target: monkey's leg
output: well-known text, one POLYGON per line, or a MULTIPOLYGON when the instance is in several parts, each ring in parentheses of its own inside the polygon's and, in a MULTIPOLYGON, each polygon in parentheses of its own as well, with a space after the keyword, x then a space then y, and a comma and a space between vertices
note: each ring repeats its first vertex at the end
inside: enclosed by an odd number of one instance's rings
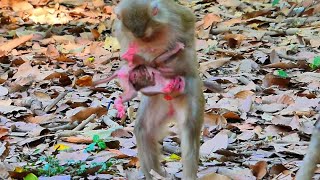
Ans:
POLYGON ((168 111, 168 103, 163 99, 163 95, 149 96, 151 97, 143 96, 138 110, 138 112, 134 132, 136 139, 138 150, 138 155, 141 167, 147 180, 153 179, 149 172, 152 170, 152 169, 161 175, 165 175, 161 169, 159 158, 160 152, 159 144, 158 142, 162 137, 168 111))
POLYGON ((179 126, 180 131, 181 147, 182 154, 183 174, 182 180, 193 180, 197 179, 197 173, 199 160, 199 156, 200 136, 204 115, 204 99, 201 88, 202 87, 200 79, 194 78, 186 78, 186 95, 182 101, 174 106, 175 107, 180 107, 176 109, 176 116, 179 126))
POLYGON ((311 180, 313 176, 318 163, 320 163, 320 155, 319 151, 320 147, 320 120, 319 118, 315 125, 308 150, 303 160, 303 163, 298 171, 296 175, 296 180, 311 180))

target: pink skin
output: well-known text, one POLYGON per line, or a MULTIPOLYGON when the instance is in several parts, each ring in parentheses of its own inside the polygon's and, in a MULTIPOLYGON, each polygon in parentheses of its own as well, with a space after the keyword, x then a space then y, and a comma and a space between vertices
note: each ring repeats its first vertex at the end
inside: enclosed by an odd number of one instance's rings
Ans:
MULTIPOLYGON (((123 89, 123 93, 115 101, 115 107, 118 112, 118 117, 121 118, 125 115, 125 108, 123 104, 127 102, 136 97, 138 93, 130 82, 129 75, 130 71, 136 67, 134 56, 138 52, 138 48, 136 44, 131 44, 127 52, 121 56, 122 58, 128 61, 128 65, 123 66, 111 76, 108 78, 95 82, 95 85, 108 82, 117 77, 118 77, 120 85, 123 89)), ((151 95, 154 94, 169 94, 175 92, 181 93, 184 91, 185 83, 184 78, 180 77, 171 78, 167 78, 163 77, 160 71, 156 69, 151 67, 147 67, 148 73, 154 75, 155 85, 151 86, 145 87, 139 90, 142 93, 151 95)), ((172 50, 165 53, 156 58, 155 61, 159 62, 163 62, 169 59, 173 55, 177 53, 177 52, 185 47, 182 43, 177 43, 176 47, 172 50)), ((169 111, 169 115, 174 113, 174 108, 172 107, 169 111)))

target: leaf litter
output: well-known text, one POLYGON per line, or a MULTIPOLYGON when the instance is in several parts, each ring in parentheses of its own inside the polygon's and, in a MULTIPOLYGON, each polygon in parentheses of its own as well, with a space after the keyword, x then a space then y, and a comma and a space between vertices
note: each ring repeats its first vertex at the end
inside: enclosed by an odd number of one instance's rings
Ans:
MULTIPOLYGON (((117 119, 113 104, 113 98, 118 96, 121 91, 116 80, 90 89, 93 81, 107 76, 119 67, 119 44, 112 35, 112 24, 115 18, 113 11, 116 2, 98 0, 80 1, 61 0, 57 1, 40 0, 17 1, 0 0, 0 168, 0 179, 16 178, 35 179, 46 179, 50 176, 56 179, 106 178, 107 179, 129 177, 137 180, 141 175, 133 130, 135 115, 139 102, 139 97, 129 103, 127 119, 117 119)), ((191 1, 179 0, 180 3, 191 8, 197 16, 196 38, 200 74, 203 80, 220 90, 204 89, 206 99, 205 120, 201 137, 199 177, 203 179, 293 179, 305 153, 315 121, 319 117, 320 103, 320 63, 319 14, 320 5, 317 1, 247 0, 191 1)), ((181 177, 181 155, 179 149, 180 141, 173 124, 170 135, 164 139, 164 155, 162 160, 166 170, 172 177, 181 177)), ((316 170, 315 179, 319 178, 320 174, 316 170)), ((153 171, 155 177, 160 176, 153 171)))

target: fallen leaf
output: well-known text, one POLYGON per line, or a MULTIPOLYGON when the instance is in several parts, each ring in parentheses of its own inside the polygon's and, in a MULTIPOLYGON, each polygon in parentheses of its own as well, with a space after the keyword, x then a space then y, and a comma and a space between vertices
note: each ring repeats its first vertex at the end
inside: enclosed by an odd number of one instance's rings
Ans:
POLYGON ((267 171, 267 164, 268 166, 267 162, 263 161, 260 161, 258 162, 254 165, 250 167, 252 171, 253 175, 257 177, 257 179, 261 179, 266 175, 267 171))
POLYGON ((207 14, 205 15, 203 20, 204 20, 203 28, 205 29, 209 28, 212 24, 212 23, 217 22, 221 22, 222 20, 218 15, 211 13, 209 14, 207 14))
POLYGON ((107 113, 107 109, 104 107, 90 107, 85 109, 84 109, 80 111, 74 115, 70 118, 72 122, 76 121, 80 121, 80 122, 86 119, 93 114, 95 114, 99 117, 98 118, 107 113))
POLYGON ((17 38, 9 41, 5 43, 0 45, 0 51, 4 51, 8 53, 9 52, 13 49, 22 44, 32 39, 33 37, 32 33, 31 35, 28 35, 17 38))
POLYGON ((228 143, 228 136, 226 132, 225 131, 221 131, 215 136, 211 139, 206 141, 201 145, 200 150, 200 155, 203 156, 207 156, 216 151, 222 149, 227 149, 228 143))
POLYGON ((202 63, 200 63, 200 71, 203 72, 204 72, 212 68, 212 69, 216 69, 220 67, 229 62, 231 58, 225 58, 223 59, 213 60, 202 63))
POLYGON ((228 177, 223 175, 218 174, 213 172, 213 173, 208 174, 200 178, 199 180, 230 180, 232 179, 228 177))

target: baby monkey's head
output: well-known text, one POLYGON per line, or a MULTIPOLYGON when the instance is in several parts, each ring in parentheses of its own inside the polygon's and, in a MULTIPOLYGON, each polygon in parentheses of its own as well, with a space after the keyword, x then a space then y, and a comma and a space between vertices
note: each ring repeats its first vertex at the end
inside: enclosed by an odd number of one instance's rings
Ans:
POLYGON ((128 32, 132 34, 134 38, 144 41, 150 41, 154 39, 157 33, 161 32, 166 25, 161 21, 161 16, 162 12, 160 12, 159 5, 157 1, 147 0, 122 0, 117 7, 115 11, 117 15, 117 18, 121 21, 122 25, 122 30, 128 32))

